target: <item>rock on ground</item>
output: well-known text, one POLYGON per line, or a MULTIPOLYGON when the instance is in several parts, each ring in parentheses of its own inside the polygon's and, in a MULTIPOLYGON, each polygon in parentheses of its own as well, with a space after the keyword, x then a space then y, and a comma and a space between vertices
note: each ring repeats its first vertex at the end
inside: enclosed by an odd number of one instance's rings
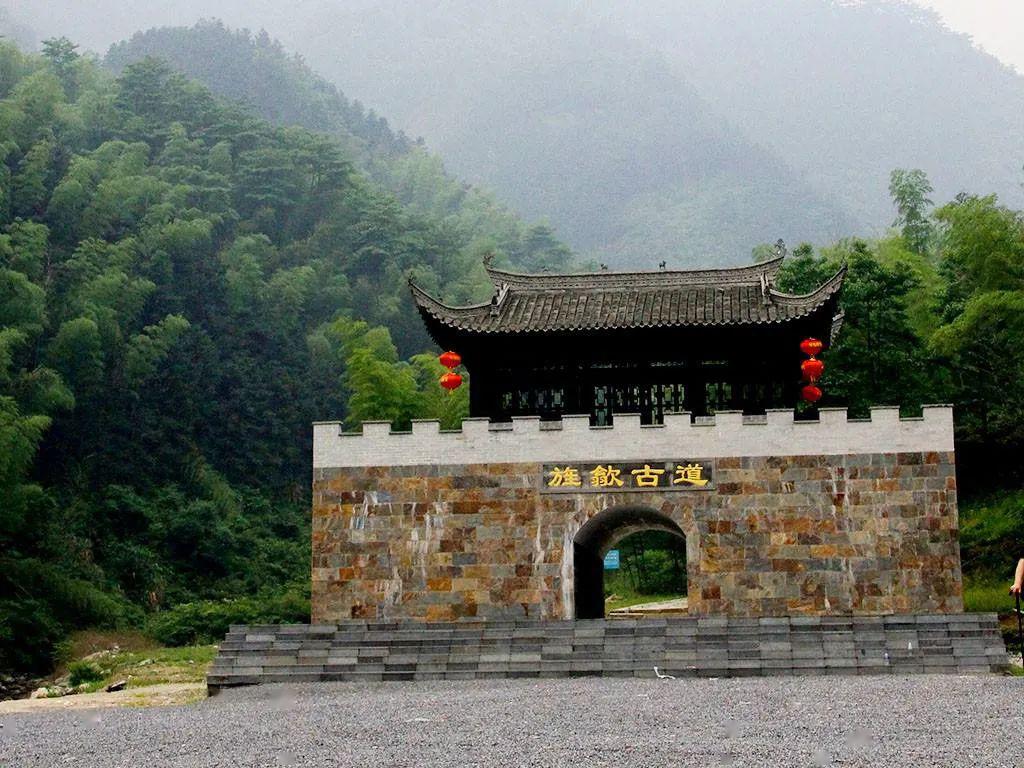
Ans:
POLYGON ((0 765, 23 766, 238 766, 574 766, 864 766, 1019 766, 1024 764, 1024 678, 995 676, 941 676, 648 680, 587 678, 543 681, 512 680, 373 684, 318 684, 235 689, 193 705, 152 709, 125 709, 0 716, 0 765))

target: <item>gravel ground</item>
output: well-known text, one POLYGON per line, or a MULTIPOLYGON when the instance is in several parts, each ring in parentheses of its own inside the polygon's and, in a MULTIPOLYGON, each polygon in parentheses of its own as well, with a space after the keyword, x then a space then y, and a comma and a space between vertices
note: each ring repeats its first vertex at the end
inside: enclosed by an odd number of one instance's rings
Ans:
POLYGON ((741 766, 1021 766, 1024 762, 1024 679, 992 675, 968 677, 937 676, 662 680, 599 679, 267 686, 226 691, 217 697, 189 706, 3 716, 0 732, 0 767, 73 765, 114 767, 215 766, 477 766, 741 766))

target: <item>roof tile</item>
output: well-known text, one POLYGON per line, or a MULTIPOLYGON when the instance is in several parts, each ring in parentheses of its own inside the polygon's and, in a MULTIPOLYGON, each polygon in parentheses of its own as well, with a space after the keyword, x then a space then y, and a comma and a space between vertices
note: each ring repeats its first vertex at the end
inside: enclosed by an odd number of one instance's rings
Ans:
POLYGON ((714 270, 619 273, 608 272, 568 275, 526 275, 488 269, 497 290, 492 302, 468 307, 449 307, 412 284, 413 295, 426 321, 473 333, 513 333, 663 326, 754 324, 782 322, 812 313, 840 291, 845 273, 845 267, 815 291, 798 297, 776 291, 771 285, 782 259, 746 267, 714 270))

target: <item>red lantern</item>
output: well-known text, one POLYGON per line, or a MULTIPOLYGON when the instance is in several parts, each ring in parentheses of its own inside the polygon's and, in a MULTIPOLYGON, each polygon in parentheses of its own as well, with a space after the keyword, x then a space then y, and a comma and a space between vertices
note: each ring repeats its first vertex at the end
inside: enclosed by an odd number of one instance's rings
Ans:
POLYGON ((804 353, 810 357, 814 357, 820 353, 823 347, 822 341, 814 338, 807 338, 800 343, 800 348, 804 353))
POLYGON ((442 387, 450 392, 458 388, 462 383, 462 377, 456 373, 450 372, 441 376, 439 381, 441 386, 442 387))
POLYGON ((461 356, 453 351, 446 351, 439 356, 439 362, 446 368, 452 370, 461 364, 461 356))
POLYGON ((801 394, 804 400, 810 403, 815 403, 821 398, 823 394, 821 389, 811 383, 810 385, 802 387, 801 394))
POLYGON ((801 370, 805 380, 812 383, 816 382, 821 376, 824 370, 824 363, 813 357, 801 363, 801 370))

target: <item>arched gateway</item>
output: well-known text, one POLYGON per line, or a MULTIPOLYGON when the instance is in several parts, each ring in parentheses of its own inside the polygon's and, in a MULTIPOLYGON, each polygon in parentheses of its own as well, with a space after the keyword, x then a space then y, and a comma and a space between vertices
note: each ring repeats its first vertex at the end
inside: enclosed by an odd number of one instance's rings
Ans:
POLYGON ((602 618, 605 614, 604 580, 605 576, 604 557, 613 546, 635 533, 654 530, 662 531, 675 535, 685 547, 686 536, 679 524, 668 515, 648 507, 636 506, 612 507, 599 513, 585 523, 573 538, 573 616, 578 619, 602 618))
POLYGON ((339 422, 316 423, 313 436, 312 627, 233 627, 209 676, 210 687, 268 681, 597 675, 654 676, 653 665, 676 675, 934 671, 963 672, 997 669, 1007 660, 994 615, 963 615, 951 408, 927 405, 919 418, 901 419, 898 408, 873 408, 869 419, 848 419, 845 409, 826 409, 795 419, 801 339, 814 336, 827 344, 839 329, 842 271, 807 296, 786 295, 773 287, 780 259, 744 268, 680 272, 519 275, 488 268, 496 287, 491 302, 452 308, 413 288, 419 310, 438 345, 460 353, 471 375, 470 415, 457 431, 442 431, 435 421, 413 422, 410 432, 394 432, 388 423, 363 423, 360 433, 344 433, 339 422), (656 622, 571 621, 603 614, 601 556, 618 537, 651 527, 685 537, 689 616, 656 622), (727 642, 734 629, 744 642, 727 642))
POLYGON ((962 611, 951 413, 948 407, 926 407, 921 418, 902 421, 896 408, 874 408, 870 420, 848 420, 845 410, 821 409, 816 420, 794 419, 801 339, 812 336, 829 342, 840 327, 841 271, 814 292, 797 297, 774 289, 781 258, 735 269, 524 276, 487 267, 496 289, 491 301, 469 307, 449 307, 413 286, 414 297, 430 333, 442 346, 459 352, 471 374, 471 417, 455 432, 441 432, 436 422, 414 422, 410 433, 393 433, 389 423, 364 423, 361 433, 344 434, 336 421, 314 426, 313 619, 328 622, 362 618, 440 621, 467 619, 566 619, 600 615, 598 557, 616 534, 636 526, 661 527, 687 536, 689 612, 696 615, 763 616, 962 611))

